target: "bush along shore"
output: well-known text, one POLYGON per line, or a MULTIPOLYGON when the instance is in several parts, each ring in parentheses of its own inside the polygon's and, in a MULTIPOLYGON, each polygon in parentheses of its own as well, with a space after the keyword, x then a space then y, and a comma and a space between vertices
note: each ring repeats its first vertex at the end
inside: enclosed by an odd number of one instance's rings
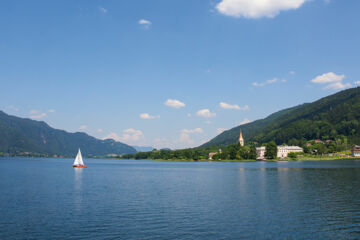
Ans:
MULTIPOLYGON (((253 161, 257 161, 256 145, 245 146, 241 146, 237 143, 224 146, 214 146, 203 148, 194 148, 175 150, 171 150, 163 149, 159 150, 155 149, 148 152, 140 152, 133 154, 127 154, 119 156, 120 159, 151 160, 174 161, 253 161)), ((309 160, 333 160, 354 159, 358 159, 350 156, 351 151, 347 150, 347 151, 336 152, 336 147, 330 148, 328 149, 324 143, 324 146, 316 145, 309 147, 304 147, 304 153, 289 153, 288 157, 283 159, 277 158, 277 150, 275 142, 270 142, 262 145, 266 147, 267 151, 266 158, 267 161, 275 161, 280 160, 291 161, 298 160, 302 161, 309 160)))

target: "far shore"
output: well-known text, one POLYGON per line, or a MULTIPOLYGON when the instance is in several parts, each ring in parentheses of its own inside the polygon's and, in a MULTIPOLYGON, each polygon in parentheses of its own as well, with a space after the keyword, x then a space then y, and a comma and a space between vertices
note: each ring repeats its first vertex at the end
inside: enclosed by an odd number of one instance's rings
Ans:
POLYGON ((317 158, 304 158, 292 159, 288 158, 282 159, 260 160, 246 159, 238 159, 230 160, 232 159, 217 160, 213 160, 203 159, 199 160, 187 159, 118 159, 121 160, 147 160, 154 161, 167 162, 165 161, 172 162, 286 162, 307 161, 325 161, 346 160, 360 160, 360 158, 352 157, 343 158, 333 157, 319 157, 317 158))
MULTIPOLYGON (((284 162, 307 161, 324 161, 347 160, 360 160, 360 158, 356 157, 331 157, 327 156, 321 157, 302 157, 295 159, 286 158, 282 159, 255 160, 251 159, 233 159, 215 160, 203 159, 199 160, 187 159, 127 159, 111 157, 107 157, 103 156, 105 157, 83 157, 86 159, 100 159, 127 160, 146 160, 164 162, 284 162)), ((56 159, 71 159, 74 157, 57 157, 33 156, 0 156, 0 158, 33 158, 56 159)))

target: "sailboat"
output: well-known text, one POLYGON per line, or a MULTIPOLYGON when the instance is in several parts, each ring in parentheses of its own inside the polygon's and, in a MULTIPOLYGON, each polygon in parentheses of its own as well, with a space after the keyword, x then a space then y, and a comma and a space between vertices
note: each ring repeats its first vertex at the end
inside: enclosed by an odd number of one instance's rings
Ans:
POLYGON ((80 148, 79 148, 78 152, 73 164, 73 167, 80 168, 87 168, 87 166, 85 166, 83 161, 81 153, 80 148))

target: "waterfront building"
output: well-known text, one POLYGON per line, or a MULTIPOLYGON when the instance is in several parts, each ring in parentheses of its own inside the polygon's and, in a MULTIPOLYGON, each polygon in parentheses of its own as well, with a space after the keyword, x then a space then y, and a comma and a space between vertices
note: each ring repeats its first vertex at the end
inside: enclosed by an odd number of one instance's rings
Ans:
POLYGON ((244 146, 244 141, 241 129, 240 132, 239 141, 238 139, 240 146, 244 146))
POLYGON ((257 156, 257 160, 263 160, 265 157, 266 147, 264 146, 260 147, 257 147, 256 150, 257 156))
POLYGON ((360 157, 360 146, 356 145, 352 148, 352 152, 351 150, 352 154, 350 154, 354 157, 360 157))
POLYGON ((208 160, 213 160, 213 158, 212 157, 217 154, 219 153, 217 152, 210 152, 208 155, 208 160))
MULTIPOLYGON (((278 146, 277 149, 277 157, 279 158, 283 158, 287 157, 290 152, 294 152, 295 153, 299 152, 303 152, 303 150, 301 147, 295 146, 278 146)), ((256 149, 257 155, 257 159, 260 160, 264 159, 265 157, 266 151, 266 147, 264 146, 260 147, 257 147, 256 149)), ((359 157, 360 155, 360 150, 359 152, 359 157)))
POLYGON ((279 158, 283 158, 287 157, 290 152, 294 152, 295 153, 299 152, 303 152, 303 149, 301 147, 297 146, 278 146, 277 149, 278 149, 277 156, 279 158))

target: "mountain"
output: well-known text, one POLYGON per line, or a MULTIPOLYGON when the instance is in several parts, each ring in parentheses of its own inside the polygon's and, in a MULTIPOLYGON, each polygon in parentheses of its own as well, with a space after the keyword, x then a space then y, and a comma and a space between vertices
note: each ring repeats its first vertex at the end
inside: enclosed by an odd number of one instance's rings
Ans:
POLYGON ((278 144, 287 143, 301 140, 326 139, 334 140, 340 138, 345 139, 350 143, 360 143, 360 87, 348 89, 323 98, 312 103, 308 103, 276 112, 266 118, 236 127, 222 133, 200 147, 205 147, 213 145, 229 145, 238 141, 240 129, 242 130, 245 142, 257 142, 262 143, 274 140, 278 144))
POLYGON ((43 121, 37 121, 8 115, 0 110, 0 152, 12 154, 18 154, 24 152, 36 153, 38 154, 61 155, 72 156, 76 154, 79 146, 84 156, 104 156, 110 154, 117 154, 136 153, 136 150, 132 147, 127 145, 110 139, 106 140, 100 140, 81 132, 69 133, 65 131, 52 128, 43 121))
POLYGON ((138 152, 149 152, 153 150, 155 149, 152 147, 138 146, 131 146, 138 152))

